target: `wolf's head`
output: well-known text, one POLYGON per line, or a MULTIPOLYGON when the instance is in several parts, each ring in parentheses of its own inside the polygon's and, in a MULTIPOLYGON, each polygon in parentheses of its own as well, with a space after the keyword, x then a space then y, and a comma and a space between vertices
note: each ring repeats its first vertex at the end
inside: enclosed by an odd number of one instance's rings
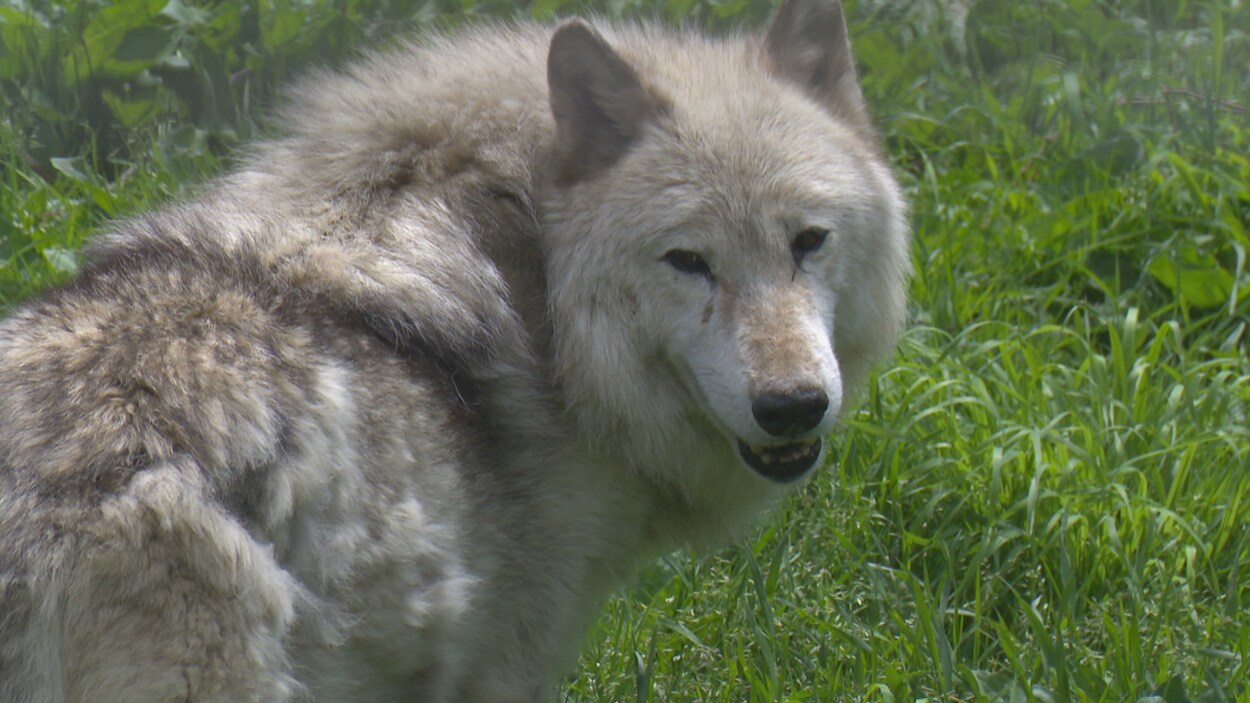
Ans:
POLYGON ((551 41, 547 75, 556 132, 544 210, 550 295, 558 368, 571 412, 591 442, 667 487, 693 508, 732 509, 806 474, 821 461, 825 436, 833 426, 849 392, 861 383, 870 364, 890 351, 903 323, 909 263, 904 201, 879 152, 857 81, 841 7, 831 0, 788 0, 763 37, 719 41, 664 33, 597 32, 579 21, 560 26, 551 41))

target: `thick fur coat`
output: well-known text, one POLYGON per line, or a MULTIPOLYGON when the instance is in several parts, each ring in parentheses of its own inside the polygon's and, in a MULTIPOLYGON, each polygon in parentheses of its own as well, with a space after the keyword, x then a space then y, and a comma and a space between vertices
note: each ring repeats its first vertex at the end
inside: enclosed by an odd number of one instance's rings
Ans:
POLYGON ((878 148, 858 87, 840 6, 828 0, 787 0, 764 35, 716 39, 647 26, 489 27, 431 39, 302 82, 285 113, 286 137, 256 147, 235 172, 206 187, 196 199, 120 223, 94 240, 81 275, 0 321, 0 699, 17 703, 72 701, 384 701, 530 703, 549 700, 603 599, 645 560, 678 546, 723 544, 816 467, 845 399, 890 350, 902 325, 909 258, 904 203, 878 148))

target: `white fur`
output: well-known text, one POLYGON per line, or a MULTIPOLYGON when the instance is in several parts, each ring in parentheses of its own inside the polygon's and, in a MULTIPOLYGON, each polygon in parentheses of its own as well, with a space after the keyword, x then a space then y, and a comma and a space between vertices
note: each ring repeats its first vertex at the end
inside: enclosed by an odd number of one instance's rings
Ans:
POLYGON ((191 201, 120 224, 98 240, 82 278, 0 324, 0 585, 0 699, 17 701, 383 701, 533 703, 550 699, 602 600, 646 560, 675 547, 719 545, 748 528, 787 488, 750 467, 738 447, 807 447, 831 431, 872 364, 887 356, 902 325, 909 261, 905 203, 876 145, 854 77, 839 6, 824 0, 788 0, 768 36, 713 39, 646 26, 480 28, 419 43, 304 82, 286 113, 287 136, 259 146, 240 168, 191 201), (753 405, 763 393, 818 389, 828 408, 811 426, 777 437, 761 426, 753 405), (821 247, 799 257, 795 237, 810 227, 829 231, 821 247), (698 253, 707 275, 673 266, 673 250, 698 253))

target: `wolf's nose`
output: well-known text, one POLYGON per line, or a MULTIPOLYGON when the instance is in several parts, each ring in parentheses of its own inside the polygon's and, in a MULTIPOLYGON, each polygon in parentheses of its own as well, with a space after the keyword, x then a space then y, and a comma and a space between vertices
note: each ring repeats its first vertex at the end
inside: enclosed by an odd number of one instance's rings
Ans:
POLYGON ((752 413, 761 428, 773 436, 788 437, 799 435, 812 430, 820 424, 829 406, 828 396, 821 388, 805 387, 787 392, 764 392, 752 402, 752 413))

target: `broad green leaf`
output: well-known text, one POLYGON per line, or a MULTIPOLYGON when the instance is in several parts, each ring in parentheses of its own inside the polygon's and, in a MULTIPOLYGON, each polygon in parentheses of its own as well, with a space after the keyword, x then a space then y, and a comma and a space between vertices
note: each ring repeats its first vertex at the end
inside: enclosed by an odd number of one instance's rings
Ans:
POLYGON ((266 21, 262 23, 262 42, 267 49, 277 50, 296 38, 304 24, 305 14, 285 3, 276 4, 266 21))
POLYGON ((158 14, 173 20, 178 24, 187 27, 191 27, 203 24, 209 21, 211 17, 210 13, 193 5, 189 5, 181 0, 170 0, 158 14))
POLYGON ((55 157, 49 160, 53 168, 57 171, 75 181, 85 183, 91 180, 86 174, 84 160, 80 157, 71 158, 55 157))
MULTIPOLYGON (((1232 273, 1221 266, 1214 256, 1201 253, 1193 246, 1184 246, 1174 257, 1158 256, 1148 265, 1147 270, 1154 278, 1178 295, 1189 304, 1201 308, 1213 308, 1228 304, 1236 282, 1232 273)), ((1244 299, 1250 292, 1250 288, 1242 287, 1238 294, 1238 299, 1244 299)))
POLYGON ((172 45, 173 38, 172 34, 167 28, 157 25, 146 25, 128 30, 113 55, 116 60, 129 62, 133 61, 149 63, 154 62, 164 57, 169 51, 172 45))
POLYGON ((145 92, 144 96, 139 98, 124 97, 113 91, 104 91, 102 97, 116 119, 125 127, 132 128, 147 121, 159 113, 161 106, 157 99, 158 91, 145 92))
POLYGON ((42 249, 42 254, 44 258, 52 268, 61 273, 68 274, 72 274, 78 272, 78 259, 76 253, 71 250, 53 247, 42 249))
POLYGON ((26 27, 41 26, 42 24, 33 16, 13 7, 0 5, 0 25, 6 25, 20 27, 26 27))

